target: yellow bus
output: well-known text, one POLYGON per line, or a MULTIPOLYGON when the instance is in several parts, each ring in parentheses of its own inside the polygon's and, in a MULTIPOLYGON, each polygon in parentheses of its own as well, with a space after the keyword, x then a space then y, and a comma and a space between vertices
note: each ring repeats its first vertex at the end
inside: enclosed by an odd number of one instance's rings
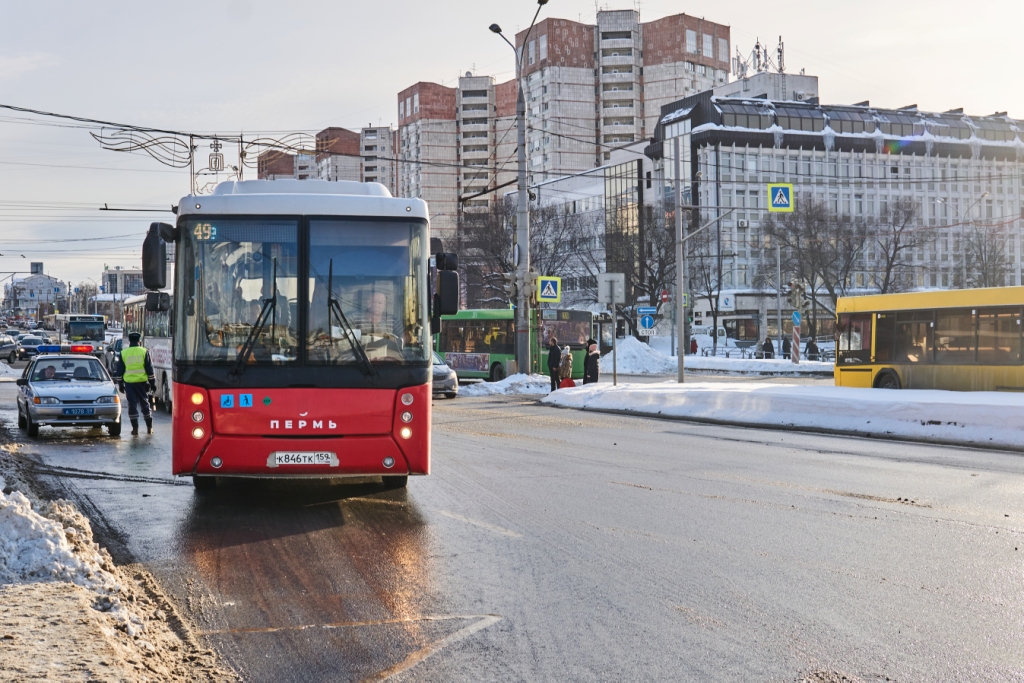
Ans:
POLYGON ((835 384, 839 386, 889 388, 938 389, 965 391, 1024 391, 1024 366, 1022 362, 1022 314, 1024 310, 1024 286, 980 289, 935 291, 840 298, 837 303, 835 384))

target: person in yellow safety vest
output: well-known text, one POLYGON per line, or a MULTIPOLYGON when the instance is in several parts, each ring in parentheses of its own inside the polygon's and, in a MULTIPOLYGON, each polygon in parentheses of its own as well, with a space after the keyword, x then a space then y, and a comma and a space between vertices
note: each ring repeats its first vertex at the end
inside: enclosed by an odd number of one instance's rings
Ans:
POLYGON ((122 350, 120 357, 114 368, 114 378, 118 383, 121 393, 126 394, 129 405, 129 416, 132 427, 132 435, 138 435, 139 431, 138 419, 140 405, 148 432, 152 434, 153 426, 148 392, 156 390, 154 371, 147 349, 140 345, 141 334, 134 332, 129 334, 129 347, 122 350))

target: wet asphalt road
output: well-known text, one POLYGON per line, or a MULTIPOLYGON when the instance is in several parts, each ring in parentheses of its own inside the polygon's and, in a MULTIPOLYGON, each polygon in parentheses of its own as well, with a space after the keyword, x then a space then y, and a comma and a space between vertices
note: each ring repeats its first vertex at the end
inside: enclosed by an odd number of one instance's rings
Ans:
MULTIPOLYGON (((407 491, 385 491, 378 485, 240 482, 199 497, 188 482, 169 479, 168 416, 158 415, 156 435, 114 440, 86 432, 41 431, 40 440, 25 446, 49 492, 76 500, 119 561, 143 561, 231 666, 248 681, 420 680, 794 680, 801 672, 836 671, 868 680, 1020 680, 1024 675, 1024 508, 1024 456, 787 432, 729 428, 551 409, 523 399, 482 398, 435 402, 434 474, 411 480, 407 491)), ((0 407, 13 406, 13 383, 0 384, 0 407)), ((0 414, 15 433, 14 412, 0 414)))

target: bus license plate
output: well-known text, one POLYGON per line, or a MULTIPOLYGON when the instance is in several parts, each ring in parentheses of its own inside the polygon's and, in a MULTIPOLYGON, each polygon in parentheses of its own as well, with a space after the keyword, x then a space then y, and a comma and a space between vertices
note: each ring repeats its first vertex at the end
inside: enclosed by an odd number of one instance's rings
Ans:
POLYGON ((92 408, 63 408, 63 415, 94 415, 94 409, 92 408))
POLYGON ((321 452, 307 451, 305 452, 274 452, 269 459, 268 466, 274 467, 285 465, 338 466, 338 460, 336 454, 332 452, 321 452))

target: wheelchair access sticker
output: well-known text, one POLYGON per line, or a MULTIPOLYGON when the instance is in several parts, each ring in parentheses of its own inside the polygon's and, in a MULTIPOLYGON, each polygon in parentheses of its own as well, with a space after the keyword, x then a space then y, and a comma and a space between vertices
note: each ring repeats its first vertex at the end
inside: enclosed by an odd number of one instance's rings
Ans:
POLYGON ((234 408, 234 394, 222 394, 220 397, 220 408, 234 408))

